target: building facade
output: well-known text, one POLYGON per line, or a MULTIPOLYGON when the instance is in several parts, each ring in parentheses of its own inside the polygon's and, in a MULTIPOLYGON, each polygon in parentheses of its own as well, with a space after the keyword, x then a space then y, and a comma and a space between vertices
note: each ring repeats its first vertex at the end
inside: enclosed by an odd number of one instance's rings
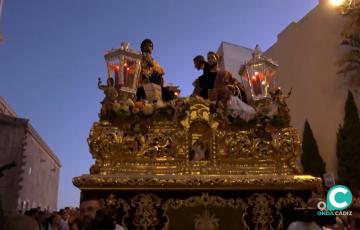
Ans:
POLYGON ((59 160, 32 126, 27 119, 18 118, 15 113, 5 101, 4 99, 0 97, 0 167, 12 162, 16 163, 15 167, 4 170, 3 174, 0 178, 0 201, 2 209, 5 213, 13 214, 19 212, 38 207, 49 210, 57 210, 57 205, 59 181, 59 177, 61 165, 59 160))
MULTIPOLYGON (((319 4, 298 22, 294 22, 287 26, 283 31, 279 33, 277 41, 268 50, 264 52, 266 56, 278 61, 279 67, 275 76, 277 85, 282 87, 283 92, 287 93, 292 88, 292 95, 287 101, 290 111, 291 119, 291 124, 295 127, 302 133, 306 118, 311 126, 319 148, 322 157, 326 163, 327 171, 331 173, 336 177, 336 136, 339 125, 343 122, 345 102, 348 90, 352 91, 359 109, 360 103, 360 94, 356 85, 350 78, 337 74, 338 68, 338 62, 346 50, 341 44, 342 39, 341 34, 345 21, 338 11, 329 5, 328 1, 319 1, 319 4)), ((233 49, 230 54, 224 53, 222 58, 226 61, 226 56, 236 56, 233 49)), ((242 63, 243 59, 244 53, 238 53, 239 58, 236 63, 242 63)), ((229 67, 225 64, 225 69, 229 67)))
POLYGON ((253 49, 234 44, 222 41, 220 45, 217 52, 220 58, 219 67, 221 69, 226 70, 232 73, 233 76, 239 80, 242 81, 242 79, 239 73, 240 68, 245 62, 249 60, 252 56, 253 49))

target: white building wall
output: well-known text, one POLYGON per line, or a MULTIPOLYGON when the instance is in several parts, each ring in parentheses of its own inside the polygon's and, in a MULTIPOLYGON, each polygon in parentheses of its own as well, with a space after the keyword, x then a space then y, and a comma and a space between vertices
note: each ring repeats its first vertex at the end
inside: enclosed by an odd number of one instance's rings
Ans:
POLYGON ((20 199, 29 203, 31 209, 32 208, 41 207, 45 209, 53 210, 57 209, 59 177, 60 167, 58 160, 53 158, 49 155, 36 137, 30 132, 34 131, 30 129, 26 141, 26 147, 23 155, 25 163, 23 167, 22 183, 21 181, 22 188, 19 193, 20 199))
POLYGON ((55 210, 57 209, 60 169, 61 165, 59 160, 26 119, 17 118, 16 114, 1 96, 0 98, 0 166, 15 161, 17 166, 6 171, 0 181, 0 201, 5 213, 17 213, 17 211, 24 211, 31 208, 40 207, 55 210))
MULTIPOLYGON (((285 94, 293 87, 292 96, 287 100, 290 110, 290 114, 292 119, 291 125, 298 129, 301 135, 306 118, 309 121, 315 136, 321 154, 326 163, 327 170, 336 176, 336 136, 339 125, 343 122, 345 100, 349 89, 353 92, 359 111, 360 105, 360 96, 359 87, 355 85, 346 77, 337 74, 338 66, 338 62, 346 50, 346 48, 340 45, 342 40, 341 33, 344 23, 344 19, 337 10, 330 6, 328 1, 322 0, 317 6, 298 22, 294 22, 278 34, 278 41, 263 54, 268 57, 278 62, 279 68, 275 77, 276 84, 282 88, 285 94)), ((224 42, 222 42, 218 52, 222 57, 221 68, 225 68, 233 73, 237 73, 238 69, 243 62, 251 57, 251 49, 224 42)))
MULTIPOLYGON (((347 95, 348 89, 352 88, 349 79, 336 74, 338 67, 337 63, 346 49, 340 45, 342 39, 340 34, 345 20, 340 16, 338 12, 332 8, 324 1, 315 8, 299 22, 290 24, 285 30, 278 35, 278 40, 265 54, 271 57, 279 62, 279 69, 276 75, 278 84, 287 92, 291 88, 293 88, 293 92, 288 102, 291 111, 292 125, 302 132, 305 120, 308 119, 314 133, 321 154, 327 165, 327 170, 336 174, 336 134, 339 126, 343 121, 345 100, 347 95)), ((356 100, 359 105, 359 95, 354 90, 356 100)))

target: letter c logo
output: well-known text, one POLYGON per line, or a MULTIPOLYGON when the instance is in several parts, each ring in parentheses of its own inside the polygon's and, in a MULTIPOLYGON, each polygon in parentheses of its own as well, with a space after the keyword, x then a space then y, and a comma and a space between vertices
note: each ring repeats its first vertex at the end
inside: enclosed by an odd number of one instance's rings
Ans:
POLYGON ((327 194, 327 206, 328 210, 342 210, 348 207, 351 203, 352 199, 352 195, 350 189, 349 189, 345 186, 340 185, 336 185, 331 188, 327 194))

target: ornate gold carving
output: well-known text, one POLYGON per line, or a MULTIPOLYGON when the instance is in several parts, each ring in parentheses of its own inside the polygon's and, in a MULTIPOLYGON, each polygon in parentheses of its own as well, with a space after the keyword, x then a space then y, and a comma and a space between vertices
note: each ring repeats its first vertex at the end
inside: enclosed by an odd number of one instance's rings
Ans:
POLYGON ((138 229, 155 229, 154 227, 159 224, 159 220, 157 214, 156 207, 160 206, 161 202, 160 198, 155 195, 151 194, 139 194, 131 200, 131 206, 135 208, 135 213, 133 221, 134 226, 138 229))
POLYGON ((282 197, 278 199, 275 205, 275 206, 278 210, 283 207, 292 205, 296 207, 302 207, 302 208, 306 207, 306 202, 302 201, 304 200, 298 197, 294 197, 291 193, 289 193, 284 197, 282 197))
POLYGON ((235 157, 241 158, 242 157, 250 157, 252 152, 252 144, 251 140, 249 136, 251 132, 241 131, 236 133, 232 132, 227 132, 226 134, 224 133, 225 148, 225 152, 226 152, 228 156, 231 155, 235 157))
POLYGON ((93 127, 90 132, 90 135, 88 139, 90 150, 93 155, 96 159, 106 160, 110 160, 111 155, 115 152, 117 152, 117 148, 123 141, 123 132, 117 127, 112 125, 108 122, 103 122, 99 123, 95 123, 93 127))
POLYGON ((244 189, 277 189, 285 187, 295 189, 313 189, 322 183, 320 178, 310 176, 262 175, 158 175, 156 176, 143 174, 140 178, 138 175, 116 175, 112 176, 108 175, 86 175, 74 178, 73 181, 74 185, 81 188, 92 189, 100 188, 104 189, 108 188, 115 189, 132 189, 140 186, 143 188, 156 188, 160 189, 177 188, 189 188, 193 189, 200 188, 227 188, 232 189, 237 188, 241 190, 244 189))
POLYGON ((175 151, 172 151, 174 146, 174 141, 171 135, 174 132, 170 130, 162 130, 164 131, 159 131, 141 136, 143 140, 141 144, 141 149, 139 152, 138 156, 150 157, 154 158, 159 157, 166 157, 168 156, 175 157, 175 151))
POLYGON ((274 229, 272 225, 273 225, 274 222, 273 213, 270 207, 274 205, 274 198, 267 194, 255 194, 248 198, 248 203, 253 206, 252 211, 252 220, 251 220, 254 226, 254 229, 274 229))
POLYGON ((180 121, 152 121, 145 117, 141 119, 128 120, 116 123, 111 123, 107 121, 96 122, 91 130, 88 141, 92 155, 96 159, 95 163, 91 168, 91 174, 100 174, 104 175, 138 173, 167 174, 214 174, 219 175, 238 174, 246 174, 251 175, 262 174, 293 175, 299 173, 296 163, 300 153, 300 139, 296 130, 290 127, 279 129, 272 128, 268 125, 258 125, 241 128, 232 127, 227 124, 220 124, 212 118, 208 103, 191 103, 187 115, 180 121))
POLYGON ((104 203, 108 206, 115 206, 117 201, 115 198, 115 195, 114 194, 110 194, 108 198, 107 198, 105 202, 107 203, 104 203))
MULTIPOLYGON (((209 122, 211 119, 211 117, 208 105, 204 103, 205 104, 197 104, 191 105, 189 112, 189 115, 185 117, 186 118, 182 120, 181 123, 184 128, 189 129, 192 122, 198 120, 202 120, 206 122, 209 122)), ((213 125, 216 126, 216 124, 213 125)))
POLYGON ((107 199, 102 201, 106 206, 120 208, 125 214, 122 219, 122 226, 127 227, 133 226, 137 229, 158 229, 160 225, 166 230, 170 228, 172 219, 176 213, 172 212, 184 208, 192 208, 192 210, 198 210, 193 217, 189 217, 194 221, 194 229, 221 229, 219 218, 215 216, 217 210, 224 210, 228 208, 235 209, 230 212, 237 212, 241 218, 241 222, 245 230, 256 229, 273 229, 279 230, 284 228, 283 223, 284 219, 283 214, 283 207, 305 207, 306 204, 302 198, 295 196, 290 192, 283 196, 277 198, 267 193, 254 193, 250 196, 246 198, 233 198, 227 199, 220 196, 215 196, 204 193, 200 196, 193 196, 183 199, 170 198, 162 200, 157 195, 151 194, 145 194, 141 193, 129 199, 130 206, 124 199, 117 199, 114 194, 110 194, 107 199), (131 218, 132 222, 128 222, 131 218), (129 213, 132 213, 130 218, 129 213), (213 210, 211 213, 209 210, 213 210))
POLYGON ((195 223, 194 226, 196 230, 218 230, 219 228, 219 219, 214 216, 216 215, 209 213, 206 209, 201 215, 197 215, 194 220, 195 223))
POLYGON ((130 206, 125 200, 121 199, 117 199, 115 195, 111 193, 108 197, 108 198, 104 200, 102 199, 99 201, 104 204, 105 204, 105 206, 122 210, 124 213, 124 214, 121 220, 121 224, 122 226, 126 226, 126 220, 129 216, 129 211, 131 208, 130 206))
POLYGON ((208 214, 206 208, 211 207, 227 207, 236 209, 240 208, 245 214, 248 205, 243 200, 239 198, 235 199, 225 199, 219 196, 211 196, 210 197, 208 193, 204 193, 200 196, 193 196, 188 198, 184 200, 180 199, 171 199, 173 198, 167 200, 162 204, 162 208, 164 212, 163 215, 167 220, 164 229, 168 229, 171 220, 167 213, 171 209, 179 209, 185 207, 189 208, 192 207, 205 207, 205 212, 201 215, 196 216, 194 220, 195 222, 195 229, 219 229, 218 219, 213 215, 208 214), (203 228, 207 226, 209 228, 203 228))
POLYGON ((252 218, 250 224, 249 221, 245 222, 245 229, 273 229, 280 230, 284 228, 283 223, 284 218, 283 215, 282 208, 289 206, 294 207, 305 207, 306 203, 300 197, 296 197, 291 193, 290 193, 275 200, 275 198, 266 193, 255 193, 247 199, 247 203, 251 209, 251 211, 247 212, 245 216, 245 220, 251 212, 252 218))
POLYGON ((162 206, 165 212, 166 211, 170 208, 174 209, 178 209, 182 207, 193 207, 204 206, 205 208, 211 206, 218 207, 222 207, 241 208, 246 209, 247 205, 243 200, 239 198, 235 200, 233 199, 225 199, 219 196, 211 196, 210 197, 208 193, 204 193, 200 196, 193 196, 185 200, 175 199, 168 199, 162 206))

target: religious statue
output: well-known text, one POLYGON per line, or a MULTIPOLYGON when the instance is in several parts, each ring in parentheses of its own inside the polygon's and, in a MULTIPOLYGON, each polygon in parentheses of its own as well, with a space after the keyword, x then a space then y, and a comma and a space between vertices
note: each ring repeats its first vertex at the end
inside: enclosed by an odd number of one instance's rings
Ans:
POLYGON ((141 47, 142 59, 140 79, 139 84, 136 95, 138 100, 145 99, 152 101, 157 101, 163 99, 164 101, 168 101, 176 98, 180 91, 178 87, 172 86, 168 86, 164 87, 164 80, 163 76, 165 72, 158 62, 152 57, 153 46, 153 42, 149 39, 142 40, 141 47))
POLYGON ((288 98, 289 98, 292 92, 292 87, 290 90, 287 95, 284 95, 280 87, 279 87, 274 91, 276 92, 270 92, 270 94, 274 104, 277 106, 277 110, 278 116, 279 116, 284 119, 285 124, 288 125, 290 124, 290 117, 289 113, 290 111, 287 105, 286 100, 288 98))
POLYGON ((189 159, 193 161, 198 161, 207 160, 208 158, 208 150, 206 145, 202 141, 198 139, 199 140, 196 140, 192 146, 189 159))
POLYGON ((113 110, 114 103, 116 102, 118 95, 118 93, 114 86, 114 79, 109 77, 107 80, 107 85, 102 85, 101 79, 99 77, 98 80, 98 88, 104 91, 105 97, 101 103, 102 105, 100 113, 100 117, 103 118, 101 119, 109 117, 110 114, 113 110))
POLYGON ((241 89, 243 88, 241 84, 234 78, 233 78, 231 73, 227 71, 222 71, 218 69, 218 62, 219 56, 214 52, 210 51, 207 56, 208 62, 206 62, 203 56, 199 55, 194 58, 194 65, 197 70, 203 69, 203 74, 195 80, 193 84, 195 88, 194 89, 193 96, 199 96, 205 99, 210 99, 208 100, 215 101, 222 100, 223 103, 227 101, 228 97, 233 94, 232 90, 236 88, 241 89))
POLYGON ((152 99, 157 100, 161 99, 161 88, 163 85, 164 81, 163 77, 164 73, 164 69, 160 65, 152 56, 153 47, 153 43, 150 39, 146 39, 142 41, 141 46, 142 59, 141 66, 141 72, 140 77, 139 84, 136 95, 137 96, 137 100, 146 99, 146 93, 150 94, 150 87, 152 87, 152 99))
POLYGON ((208 62, 200 55, 194 58, 194 65, 198 70, 203 69, 203 74, 195 80, 193 84, 195 87, 192 96, 199 96, 205 99, 208 99, 215 102, 218 109, 216 109, 217 113, 221 115, 222 108, 227 108, 234 117, 239 117, 245 120, 250 120, 254 118, 256 114, 256 112, 251 106, 246 104, 247 101, 243 86, 234 78, 233 78, 231 73, 227 71, 223 71, 218 69, 218 62, 219 56, 214 52, 209 52, 207 56, 208 62))
POLYGON ((209 66, 205 59, 202 55, 198 55, 193 59, 194 63, 194 67, 198 70, 202 70, 201 69, 203 70, 203 74, 208 72, 209 70, 209 66))
POLYGON ((153 46, 153 42, 149 39, 145 39, 141 44, 141 51, 143 58, 141 68, 141 77, 140 81, 145 83, 150 82, 160 85, 164 84, 163 74, 164 76, 164 70, 160 65, 152 56, 153 46))
POLYGON ((193 83, 194 88, 193 92, 191 96, 200 96, 204 98, 208 97, 207 96, 207 90, 202 88, 200 85, 200 83, 201 79, 205 78, 204 75, 209 73, 209 66, 205 59, 202 55, 198 55, 193 59, 194 65, 194 67, 198 70, 203 70, 203 74, 196 79, 193 83))

